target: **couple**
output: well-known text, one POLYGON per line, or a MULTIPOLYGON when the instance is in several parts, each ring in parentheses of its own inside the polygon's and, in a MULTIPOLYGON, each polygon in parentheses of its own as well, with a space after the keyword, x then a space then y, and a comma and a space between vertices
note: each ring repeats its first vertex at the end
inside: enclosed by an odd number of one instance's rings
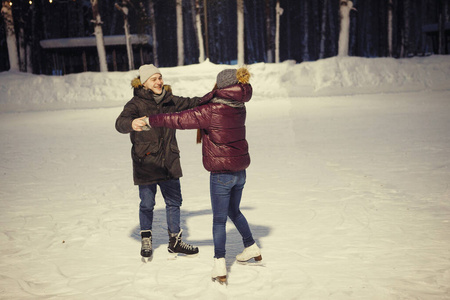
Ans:
POLYGON ((246 68, 222 70, 218 75, 214 89, 203 97, 189 98, 174 96, 169 86, 165 85, 160 70, 152 65, 144 65, 139 68, 139 76, 132 81, 134 96, 126 105, 116 121, 116 129, 121 133, 129 133, 132 144, 132 154, 134 183, 139 186, 140 205, 139 214, 142 243, 141 254, 144 259, 152 256, 152 225, 156 191, 158 184, 166 204, 166 214, 169 237, 168 251, 175 254, 179 253, 193 255, 198 253, 198 249, 182 241, 182 230, 180 226, 180 208, 182 201, 180 183, 181 171, 179 151, 175 135, 175 129, 197 129, 201 132, 198 140, 202 140, 203 164, 206 170, 210 171, 210 192, 213 215, 214 262, 211 278, 225 284, 227 280, 227 272, 225 258, 226 228, 227 215, 232 220, 242 237, 245 250, 235 258, 242 263, 252 259, 258 261, 262 259, 260 250, 254 240, 246 219, 240 210, 240 202, 246 178, 246 169, 250 163, 247 142, 245 138, 245 123, 246 113, 245 102, 249 101, 252 95, 252 88, 249 83, 250 73, 246 68))

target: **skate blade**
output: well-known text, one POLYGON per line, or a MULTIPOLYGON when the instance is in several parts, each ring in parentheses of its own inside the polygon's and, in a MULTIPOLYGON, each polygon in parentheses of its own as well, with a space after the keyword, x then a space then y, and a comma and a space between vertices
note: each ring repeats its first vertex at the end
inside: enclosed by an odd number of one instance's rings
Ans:
POLYGON ((179 256, 190 258, 194 258, 198 256, 198 253, 194 253, 196 254, 183 254, 179 256))
POLYGON ((176 260, 178 256, 178 255, 177 253, 173 253, 169 252, 167 258, 167 260, 176 260))
POLYGON ((211 280, 216 283, 220 283, 218 284, 223 285, 227 286, 228 285, 227 278, 226 276, 218 276, 216 277, 212 277, 211 280))
POLYGON ((260 256, 252 258, 246 261, 242 261, 236 260, 237 262, 238 263, 242 265, 259 266, 265 266, 265 264, 262 260, 262 256, 260 254, 260 256))
POLYGON ((141 261, 145 263, 149 262, 150 261, 151 262, 153 258, 153 256, 149 256, 151 257, 141 257, 141 261))
POLYGON ((179 253, 173 253, 169 252, 168 257, 167 259, 170 260, 176 260, 178 256, 179 257, 194 258, 198 256, 198 253, 194 254, 190 254, 188 255, 189 254, 179 253))
POLYGON ((264 262, 260 261, 259 262, 245 261, 246 262, 237 261, 237 263, 241 265, 252 266, 259 266, 264 267, 266 266, 264 262))

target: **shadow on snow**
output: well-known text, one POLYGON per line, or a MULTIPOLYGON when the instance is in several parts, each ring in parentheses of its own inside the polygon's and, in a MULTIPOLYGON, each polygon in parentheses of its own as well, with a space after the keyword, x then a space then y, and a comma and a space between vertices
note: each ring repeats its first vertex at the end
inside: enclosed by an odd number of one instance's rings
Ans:
MULTIPOLYGON (((187 243, 199 247, 200 251, 202 246, 213 246, 212 231, 212 210, 185 211, 181 210, 181 222, 180 226, 183 231, 182 238, 187 243), (190 234, 191 230, 187 225, 187 220, 190 218, 206 215, 210 215, 210 222, 204 225, 209 227, 209 231, 211 234, 211 238, 207 239, 195 239, 195 237, 190 234)), ((169 238, 167 228, 165 208, 154 209, 153 227, 152 232, 152 241, 153 249, 156 249, 161 246, 168 245, 169 238)), ((227 227, 226 257, 234 257, 242 251, 244 247, 241 236, 232 222, 228 218, 227 227)), ((271 229, 267 226, 257 225, 253 225, 247 216, 246 217, 254 238, 257 244, 262 248, 265 246, 261 243, 260 239, 269 235, 271 229)), ((141 241, 140 232, 140 226, 138 225, 130 232, 130 237, 140 242, 141 241)), ((249 207, 241 207, 241 210, 245 216, 245 212, 254 209, 249 207)))

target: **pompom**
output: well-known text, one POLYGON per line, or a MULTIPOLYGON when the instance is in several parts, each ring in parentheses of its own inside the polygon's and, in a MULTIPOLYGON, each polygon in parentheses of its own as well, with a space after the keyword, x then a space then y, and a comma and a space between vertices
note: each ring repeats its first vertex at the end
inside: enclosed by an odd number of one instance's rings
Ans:
POLYGON ((246 67, 242 67, 237 70, 236 75, 237 78, 239 83, 244 84, 248 84, 250 80, 251 75, 249 71, 246 67))

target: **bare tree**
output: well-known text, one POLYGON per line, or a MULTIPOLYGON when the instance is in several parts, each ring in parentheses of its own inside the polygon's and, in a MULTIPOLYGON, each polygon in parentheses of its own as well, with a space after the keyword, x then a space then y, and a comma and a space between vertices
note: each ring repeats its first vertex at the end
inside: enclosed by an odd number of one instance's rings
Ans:
POLYGON ((128 59, 129 70, 133 70, 134 68, 134 58, 132 46, 131 42, 131 38, 129 30, 128 15, 129 11, 128 7, 131 3, 127 0, 123 0, 122 2, 122 6, 121 6, 117 3, 115 3, 115 8, 122 12, 124 20, 124 27, 126 42, 127 53, 128 59))
POLYGON ((445 14, 448 10, 448 1, 442 0, 440 0, 438 4, 439 9, 438 30, 438 36, 439 34, 438 42, 439 46, 438 49, 438 53, 441 54, 445 54, 445 44, 446 40, 445 33, 445 23, 446 21, 445 14))
POLYGON ((154 65, 158 67, 159 65, 158 57, 158 53, 157 49, 158 47, 156 31, 156 23, 154 9, 154 2, 153 0, 149 0, 149 4, 150 20, 152 28, 153 49, 153 61, 154 65))
POLYGON ((388 53, 389 57, 392 57, 393 53, 393 0, 388 0, 389 4, 388 2, 388 53))
POLYGON ((202 33, 202 27, 200 15, 201 11, 200 10, 200 0, 195 0, 195 20, 197 35, 197 39, 199 51, 199 61, 200 63, 205 61, 205 55, 203 38, 202 33))
POLYGON ((327 14, 328 4, 328 0, 324 0, 323 4, 322 13, 321 35, 320 44, 319 58, 321 59, 325 57, 325 48, 326 34, 327 14))
POLYGON ((205 42, 206 58, 209 59, 209 41, 208 24, 208 13, 207 4, 207 0, 203 0, 204 11, 204 15, 205 33, 205 42))
POLYGON ((182 0, 176 0, 176 10, 177 30, 177 37, 178 57, 178 66, 180 66, 184 65, 184 56, 183 25, 183 19, 182 4, 182 0))
POLYGON ((280 0, 277 0, 276 5, 276 23, 275 42, 275 63, 279 63, 280 61, 280 56, 279 52, 280 52, 279 48, 280 24, 280 17, 283 13, 284 12, 283 8, 280 7, 280 0))
POLYGON ((403 3, 403 25, 402 29, 401 40, 400 57, 405 57, 407 56, 409 51, 410 51, 410 41, 409 36, 411 28, 410 25, 411 8, 411 4, 410 0, 404 0, 403 3))
POLYGON ((350 12, 353 8, 353 2, 349 0, 340 0, 340 20, 341 18, 340 24, 339 45, 338 56, 348 56, 349 48, 350 23, 350 12))
POLYGON ((237 43, 238 47, 237 51, 238 55, 238 65, 244 65, 245 61, 244 50, 244 0, 237 0, 237 43))
POLYGON ((20 71, 25 72, 27 71, 27 59, 26 55, 27 51, 27 47, 25 39, 25 35, 24 26, 25 23, 21 15, 19 18, 18 42, 19 48, 19 61, 20 71))
POLYGON ((302 56, 302 60, 304 61, 308 61, 309 59, 309 49, 308 45, 309 41, 309 19, 308 4, 307 0, 302 3, 303 12, 302 13, 302 18, 304 26, 303 27, 303 31, 301 35, 302 36, 302 40, 301 42, 303 50, 302 56))
POLYGON ((266 27, 266 51, 267 61, 268 63, 272 63, 274 61, 273 58, 274 53, 273 52, 274 48, 274 44, 272 30, 272 22, 273 24, 272 15, 272 9, 271 2, 270 0, 266 0, 265 7, 266 27))
POLYGON ((106 52, 105 50, 103 34, 101 24, 102 24, 101 17, 98 10, 98 0, 90 0, 92 6, 93 14, 93 19, 92 21, 95 25, 94 33, 96 37, 97 48, 99 59, 100 68, 100 72, 106 72, 108 71, 106 59, 106 52))
POLYGON ((11 6, 9 1, 2 1, 1 13, 3 17, 5 25, 9 60, 10 68, 11 71, 19 71, 19 60, 17 46, 17 42, 14 28, 14 24, 11 6))

